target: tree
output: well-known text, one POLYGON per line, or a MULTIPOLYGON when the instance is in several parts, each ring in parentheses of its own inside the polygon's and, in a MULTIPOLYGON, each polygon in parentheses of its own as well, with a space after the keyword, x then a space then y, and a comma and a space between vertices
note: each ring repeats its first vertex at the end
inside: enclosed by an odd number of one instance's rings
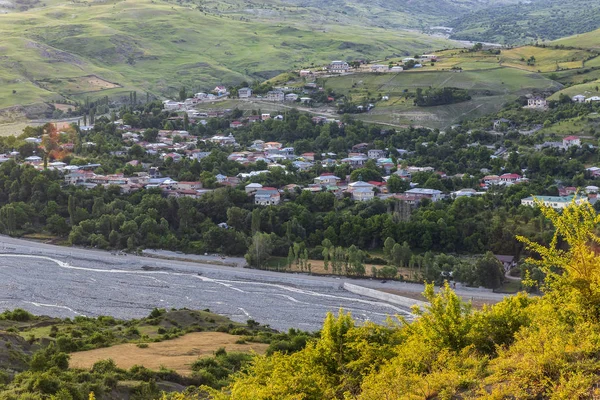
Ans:
POLYGON ((69 225, 64 218, 57 214, 50 216, 46 221, 46 229, 53 234, 60 236, 64 236, 69 233, 70 229, 69 225))
POLYGON ((260 231, 261 227, 261 210, 257 208, 253 210, 251 217, 251 230, 254 234, 260 231))
POLYGON ((388 191, 391 193, 402 193, 409 189, 410 189, 410 183, 407 181, 399 177, 398 175, 392 174, 388 180, 387 183, 388 191))
POLYGON ((478 259, 475 265, 477 276, 481 285, 485 287, 494 289, 499 287, 502 285, 504 278, 504 272, 503 267, 499 260, 491 252, 487 252, 484 257, 478 259))
POLYGON ((396 245, 396 241, 391 237, 385 238, 383 250, 384 254, 384 255, 388 261, 392 262, 392 255, 393 247, 396 245))
POLYGON ((186 89, 185 87, 181 87, 179 91, 179 100, 181 101, 185 101, 187 97, 186 89))
POLYGON ((252 266, 260 269, 265 267, 264 264, 270 257, 272 253, 273 249, 273 243, 270 235, 264 233, 258 232, 253 235, 252 239, 252 243, 247 252, 245 258, 248 264, 252 266))
POLYGON ((75 215, 76 211, 75 198, 73 195, 69 195, 68 200, 68 205, 69 221, 71 226, 77 225, 76 224, 75 215))

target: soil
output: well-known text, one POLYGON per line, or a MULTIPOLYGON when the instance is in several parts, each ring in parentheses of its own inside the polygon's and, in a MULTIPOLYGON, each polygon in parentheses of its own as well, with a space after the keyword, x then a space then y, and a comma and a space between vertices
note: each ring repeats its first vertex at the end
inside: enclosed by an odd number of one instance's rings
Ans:
POLYGON ((153 370, 158 370, 162 366, 174 370, 182 375, 192 375, 191 364, 199 358, 213 355, 217 349, 224 348, 229 352, 255 352, 263 355, 269 345, 256 343, 238 344, 234 343, 241 337, 219 332, 201 332, 197 333, 191 333, 172 340, 155 343, 149 343, 147 348, 140 348, 135 344, 124 344, 82 352, 71 353, 70 368, 78 368, 89 369, 99 360, 112 359, 119 368, 128 369, 135 365, 140 365, 153 370))

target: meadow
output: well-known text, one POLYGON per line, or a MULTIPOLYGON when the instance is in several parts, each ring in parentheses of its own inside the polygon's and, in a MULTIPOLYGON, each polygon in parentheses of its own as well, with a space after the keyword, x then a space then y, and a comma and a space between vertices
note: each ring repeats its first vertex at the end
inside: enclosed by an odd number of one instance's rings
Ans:
POLYGON ((381 101, 369 114, 359 114, 358 118, 366 121, 388 123, 403 125, 421 125, 436 128, 444 128, 457 123, 465 118, 476 117, 499 111, 503 104, 522 95, 543 92, 552 92, 560 89, 561 85, 539 74, 508 67, 496 67, 498 68, 467 71, 413 71, 394 74, 356 74, 326 79, 325 87, 350 97, 359 102, 369 98, 380 98, 384 95, 389 96, 389 101, 381 101), (430 87, 436 88, 447 87, 454 87, 468 90, 472 97, 470 101, 448 105, 429 107, 415 107, 411 99, 404 99, 405 91, 414 93, 417 88, 425 89, 430 87))
POLYGON ((407 31, 396 31, 366 26, 357 31, 350 19, 334 25, 315 8, 304 8, 298 12, 262 13, 244 13, 234 7, 233 11, 204 9, 192 3, 173 3, 149 0, 133 0, 120 2, 69 3, 49 2, 46 7, 0 15, 0 51, 0 108, 13 105, 60 100, 63 96, 75 99, 127 92, 133 90, 148 91, 158 96, 174 96, 182 85, 192 91, 209 90, 219 83, 232 84, 246 81, 267 79, 289 69, 326 63, 332 59, 375 58, 457 46, 456 42, 407 31), (84 81, 89 75, 111 85, 96 85, 84 81))

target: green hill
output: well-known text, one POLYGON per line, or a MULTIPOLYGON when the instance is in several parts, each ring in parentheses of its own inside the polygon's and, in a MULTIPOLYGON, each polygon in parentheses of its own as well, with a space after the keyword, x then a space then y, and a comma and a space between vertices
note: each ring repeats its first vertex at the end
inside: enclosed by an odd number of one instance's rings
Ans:
POLYGON ((413 32, 387 30, 366 25, 354 26, 355 20, 350 17, 339 19, 323 14, 318 8, 262 7, 249 3, 204 2, 199 4, 182 2, 174 3, 150 0, 128 0, 118 2, 52 3, 42 7, 0 15, 0 108, 18 104, 28 104, 59 99, 65 96, 76 99, 125 93, 133 89, 147 90, 158 95, 174 95, 183 84, 191 90, 209 89, 220 83, 230 84, 247 80, 263 80, 289 69, 324 63, 333 59, 376 58, 392 55, 406 55, 425 50, 456 46, 454 42, 413 32))
POLYGON ((454 29, 451 37, 458 40, 464 40, 483 41, 508 44, 522 44, 542 40, 553 40, 563 37, 590 31, 600 28, 600 3, 592 0, 535 0, 514 4, 501 4, 495 3, 490 6, 458 17, 448 24, 454 29))

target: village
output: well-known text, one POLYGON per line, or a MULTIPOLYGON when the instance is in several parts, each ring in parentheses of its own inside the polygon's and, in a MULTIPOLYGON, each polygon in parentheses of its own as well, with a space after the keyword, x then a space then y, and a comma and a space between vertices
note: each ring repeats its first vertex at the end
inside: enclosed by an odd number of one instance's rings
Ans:
MULTIPOLYGON (((195 136, 184 130, 159 130, 154 141, 145 140, 143 129, 135 129, 118 121, 117 129, 121 131, 122 147, 110 154, 118 158, 130 154, 133 146, 138 146, 146 154, 156 159, 154 163, 131 160, 124 165, 136 172, 105 174, 99 173, 102 164, 71 165, 59 160, 50 160, 34 155, 22 158, 17 150, 0 156, 0 164, 12 159, 20 163, 29 164, 39 170, 47 169, 60 171, 64 176, 64 184, 91 188, 99 186, 118 188, 123 195, 143 189, 160 189, 164 196, 198 198, 218 187, 241 187, 257 206, 276 206, 290 199, 288 194, 306 191, 313 193, 329 192, 339 199, 346 198, 359 202, 394 199, 416 208, 423 200, 434 202, 442 200, 484 195, 490 188, 515 185, 528 182, 526 171, 519 173, 490 174, 488 170, 482 169, 478 187, 449 191, 421 187, 410 178, 416 173, 430 173, 441 179, 461 179, 468 176, 463 173, 449 175, 430 166, 410 166, 403 160, 413 154, 405 149, 391 149, 374 148, 373 143, 357 143, 340 156, 335 153, 299 152, 281 142, 256 140, 245 148, 236 141, 235 132, 238 125, 259 124, 270 119, 282 122, 284 115, 263 114, 230 121, 230 133, 208 137, 195 136), (211 151, 198 149, 206 146, 215 146, 228 154, 227 159, 248 169, 232 177, 217 173, 214 177, 215 184, 208 188, 202 181, 179 181, 164 175, 160 166, 166 162, 199 161, 211 155, 211 151), (264 186, 254 181, 258 177, 270 174, 275 169, 294 176, 297 171, 312 175, 312 183, 304 184, 294 183, 279 187, 264 186), (359 175, 352 179, 351 175, 337 176, 331 171, 340 166, 346 166, 351 171, 371 166, 382 172, 382 180, 368 180, 359 175), (390 188, 389 181, 399 178, 405 183, 404 190, 390 188)), ((579 187, 560 187, 558 196, 535 196, 536 199, 555 208, 563 208, 574 200, 578 202, 587 201, 593 204, 600 189, 596 186, 579 187)), ((537 147, 537 152, 550 146, 563 151, 582 146, 581 138, 570 135, 559 142, 550 142, 537 147)), ((329 123, 344 127, 341 121, 319 117, 312 117, 312 124, 320 125, 329 123)), ((67 139, 68 134, 62 133, 63 143, 59 145, 62 151, 73 152, 75 145, 67 139)), ((590 167, 585 170, 591 179, 600 178, 600 167, 590 167)), ((26 137, 25 143, 42 146, 45 137, 26 137)), ((492 153, 491 158, 506 158, 509 154, 503 147, 492 153)), ((521 199, 524 206, 534 206, 534 196, 521 199)), ((492 129, 498 129, 500 124, 512 124, 507 120, 495 120, 492 129)), ((219 112, 210 117, 227 118, 228 112, 219 112)), ((95 146, 95 142, 82 142, 82 148, 95 146)), ((206 125, 206 118, 197 122, 206 125)))

